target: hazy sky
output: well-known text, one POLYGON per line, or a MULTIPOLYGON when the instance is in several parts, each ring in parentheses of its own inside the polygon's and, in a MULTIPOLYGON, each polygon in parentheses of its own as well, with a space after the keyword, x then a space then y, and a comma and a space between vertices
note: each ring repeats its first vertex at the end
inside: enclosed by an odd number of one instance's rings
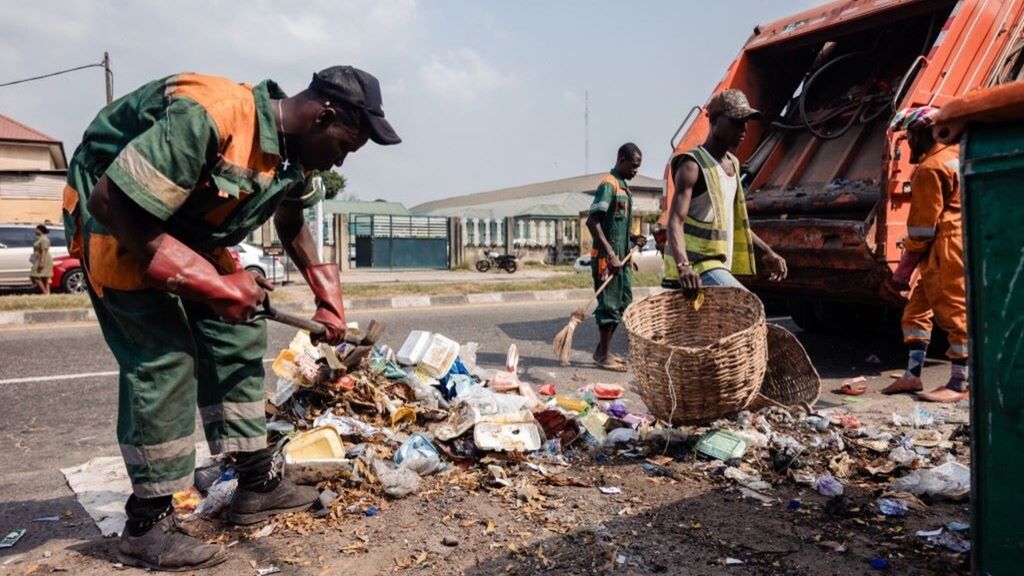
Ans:
MULTIPOLYGON (((350 190, 363 199, 387 198, 414 205, 425 200, 584 174, 584 92, 590 95, 590 173, 609 168, 619 144, 634 140, 646 154, 641 172, 659 178, 670 150, 668 141, 687 109, 704 101, 757 23, 774 20, 823 2, 818 0, 498 1, 397 0, 229 1, 0 0, 0 83, 97 61, 109 50, 115 75, 115 98, 152 79, 183 71, 217 74, 248 82, 274 78, 288 94, 305 88, 313 71, 334 64, 351 64, 375 74, 382 81, 385 112, 405 142, 392 148, 369 145, 348 159, 341 171, 348 177, 350 190)), ((0 112, 64 141, 69 157, 104 98, 102 70, 90 69, 50 79, 0 89, 0 112)))

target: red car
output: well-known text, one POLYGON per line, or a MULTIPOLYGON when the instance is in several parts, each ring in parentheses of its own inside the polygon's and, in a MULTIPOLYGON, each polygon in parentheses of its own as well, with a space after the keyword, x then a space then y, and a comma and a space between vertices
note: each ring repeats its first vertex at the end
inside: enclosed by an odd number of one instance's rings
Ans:
MULTIPOLYGON (((51 290, 69 293, 85 293, 87 284, 84 271, 78 259, 71 256, 60 256, 53 259, 53 275, 51 281, 51 290)), ((237 250, 229 249, 237 269, 241 269, 242 265, 237 250)))
POLYGON ((53 258, 53 275, 51 281, 51 290, 72 293, 84 293, 86 290, 86 279, 84 271, 78 259, 71 256, 60 256, 53 258))

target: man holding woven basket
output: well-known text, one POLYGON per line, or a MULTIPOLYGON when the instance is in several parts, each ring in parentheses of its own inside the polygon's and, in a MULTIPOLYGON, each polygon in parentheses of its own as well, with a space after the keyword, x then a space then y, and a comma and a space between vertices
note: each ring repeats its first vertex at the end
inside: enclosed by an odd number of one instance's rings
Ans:
POLYGON ((750 106, 744 93, 737 89, 727 89, 713 96, 706 108, 710 123, 710 131, 703 145, 677 155, 672 159, 671 168, 676 192, 672 200, 668 224, 663 286, 695 293, 703 286, 720 286, 743 287, 735 275, 755 275, 755 247, 761 252, 770 280, 781 281, 788 275, 786 262, 750 230, 738 160, 731 152, 744 139, 747 120, 759 118, 761 113, 750 106))

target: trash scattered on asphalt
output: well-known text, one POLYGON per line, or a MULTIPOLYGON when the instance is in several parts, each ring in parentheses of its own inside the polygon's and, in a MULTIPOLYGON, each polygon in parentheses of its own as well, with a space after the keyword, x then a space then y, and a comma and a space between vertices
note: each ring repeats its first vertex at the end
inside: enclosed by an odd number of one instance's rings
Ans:
MULTIPOLYGON (((351 342, 334 349, 312 345, 303 333, 296 335, 274 363, 275 376, 266 389, 269 438, 280 446, 284 474, 297 481, 316 484, 322 494, 313 514, 296 514, 257 530, 248 538, 262 538, 288 531, 311 533, 312 522, 338 527, 355 517, 388 519, 393 499, 413 497, 429 501, 449 488, 484 493, 502 501, 549 531, 565 535, 578 519, 560 495, 563 487, 597 488, 609 515, 630 516, 646 512, 646 492, 635 484, 668 485, 695 480, 715 485, 743 506, 771 507, 794 522, 820 512, 878 529, 901 528, 902 518, 919 512, 938 498, 958 498, 970 490, 970 478, 961 462, 968 461, 969 424, 955 419, 946 408, 886 410, 883 416, 845 405, 818 408, 769 406, 699 425, 674 427, 657 420, 619 388, 545 374, 538 390, 520 373, 518 352, 512 349, 497 370, 477 365, 477 346, 425 331, 409 335, 400 351, 375 344, 357 366, 344 365, 351 342)), ((197 471, 195 488, 206 496, 186 519, 214 517, 229 504, 237 484, 228 459, 197 471)), ((488 518, 453 516, 440 523, 449 528, 456 522, 508 546, 500 539, 525 527, 509 528, 488 518)), ((933 538, 907 539, 925 550, 963 548, 962 537, 952 524, 933 538)), ((816 544, 830 553, 843 553, 855 541, 823 528, 816 544)), ((732 548, 719 553, 720 563, 743 562, 764 569, 757 557, 732 548), (725 557, 728 551, 747 559, 725 557)), ((604 561, 626 565, 625 547, 608 548, 604 561)), ((455 534, 439 538, 443 547, 467 546, 467 540, 455 534)), ((369 543, 361 540, 341 550, 346 554, 366 553, 369 543)), ((683 525, 698 531, 703 524, 688 517, 683 525)), ((641 562, 630 553, 630 567, 641 562)))
POLYGON ((60 516, 47 516, 45 517, 39 517, 32 520, 34 522, 56 522, 60 520, 60 516))

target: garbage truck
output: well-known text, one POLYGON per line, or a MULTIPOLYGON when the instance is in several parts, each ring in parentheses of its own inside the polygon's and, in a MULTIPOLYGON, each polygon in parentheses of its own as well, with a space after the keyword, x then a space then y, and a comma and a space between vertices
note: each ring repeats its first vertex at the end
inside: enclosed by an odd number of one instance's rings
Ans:
MULTIPOLYGON (((906 297, 884 287, 899 261, 910 200, 911 157, 904 133, 892 134, 887 127, 895 111, 911 105, 941 105, 974 89, 1023 79, 1024 0, 840 0, 773 22, 757 26, 710 95, 728 88, 742 89, 764 118, 748 123, 747 134, 738 151, 752 229, 788 262, 789 276, 780 283, 757 277, 741 278, 748 287, 763 296, 785 300, 796 324, 811 331, 831 326, 884 322, 885 316, 897 319, 906 297)), ((692 107, 670 140, 674 155, 703 143, 710 123, 700 104, 692 107)), ((671 205, 674 184, 669 164, 664 209, 671 205)), ((667 222, 667 209, 660 219, 662 229, 667 222)))

